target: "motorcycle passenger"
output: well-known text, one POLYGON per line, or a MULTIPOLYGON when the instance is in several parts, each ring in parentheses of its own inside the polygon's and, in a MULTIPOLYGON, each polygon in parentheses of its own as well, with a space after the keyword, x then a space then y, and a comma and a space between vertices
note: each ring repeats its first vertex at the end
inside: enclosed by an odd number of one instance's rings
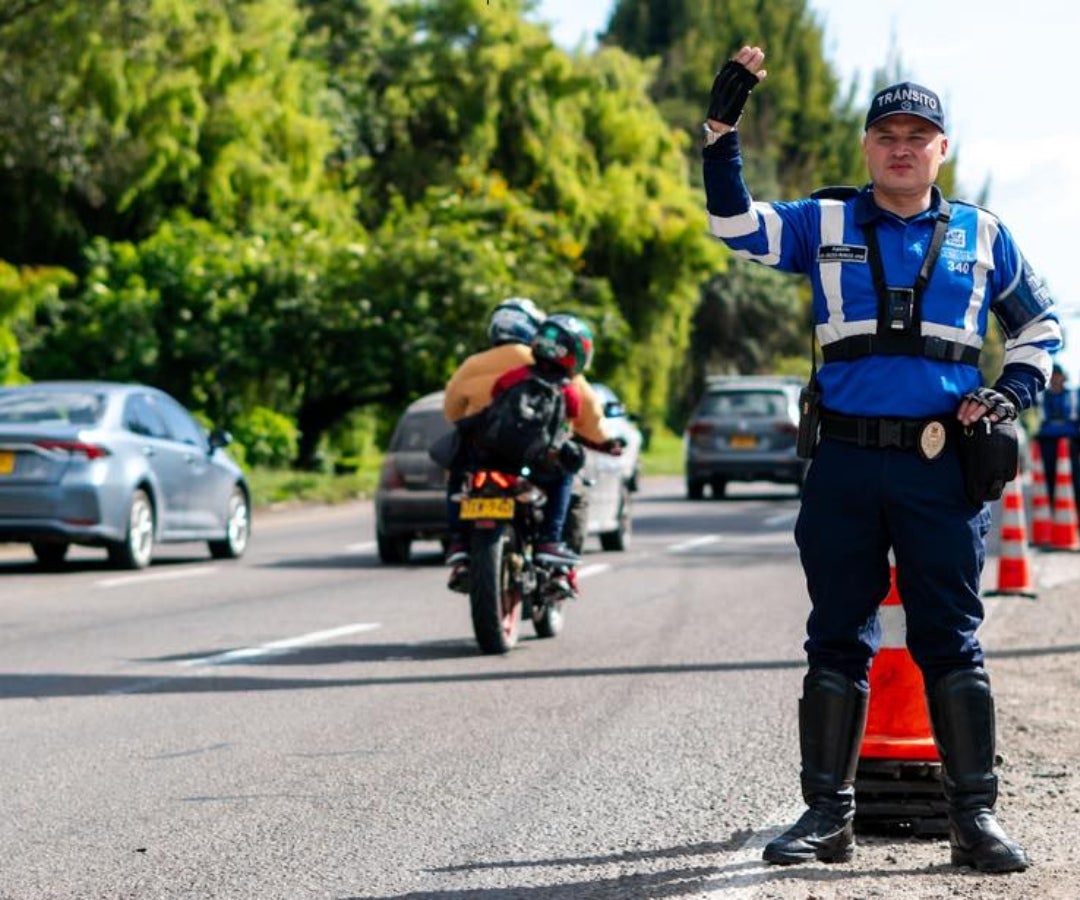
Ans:
POLYGON ((543 458, 530 466, 529 479, 546 491, 547 501, 535 551, 536 561, 555 570, 553 581, 564 594, 576 593, 574 567, 580 558, 561 541, 572 494, 573 478, 584 462, 584 455, 578 444, 582 443, 613 455, 621 453, 621 442, 605 436, 597 442, 578 433, 577 443, 568 443, 570 429, 576 430, 583 415, 583 373, 591 364, 594 343, 591 331, 583 321, 567 313, 549 316, 540 327, 532 346, 534 363, 510 370, 499 377, 492 390, 492 400, 518 383, 533 378, 558 386, 563 394, 565 419, 560 426, 564 433, 563 439, 554 441, 543 458))
MULTIPOLYGON (((510 297, 498 304, 492 312, 487 332, 492 346, 465 359, 445 386, 444 415, 448 422, 457 424, 466 434, 490 403, 496 378, 509 370, 534 364, 532 343, 545 315, 532 299, 521 297, 510 297)), ((460 519, 460 505, 451 498, 460 488, 466 469, 465 453, 459 453, 449 468, 447 503, 448 537, 445 562, 451 569, 447 585, 452 591, 468 592, 469 555, 468 534, 460 519)), ((611 451, 611 438, 603 428, 603 403, 581 373, 572 378, 580 398, 580 410, 570 423, 577 440, 595 449, 611 451)))

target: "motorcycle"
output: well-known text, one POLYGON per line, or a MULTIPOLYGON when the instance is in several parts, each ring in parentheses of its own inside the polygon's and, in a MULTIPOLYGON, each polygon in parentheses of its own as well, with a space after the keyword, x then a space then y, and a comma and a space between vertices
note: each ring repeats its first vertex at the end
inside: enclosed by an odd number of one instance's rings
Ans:
POLYGON ((503 654, 517 644, 522 618, 530 619, 539 638, 557 637, 563 626, 563 603, 572 595, 567 568, 539 564, 534 558, 534 549, 546 499, 546 493, 530 481, 527 467, 517 474, 481 467, 467 473, 462 491, 458 496, 462 521, 470 524, 470 551, 469 598, 474 633, 481 651, 487 654, 503 654))

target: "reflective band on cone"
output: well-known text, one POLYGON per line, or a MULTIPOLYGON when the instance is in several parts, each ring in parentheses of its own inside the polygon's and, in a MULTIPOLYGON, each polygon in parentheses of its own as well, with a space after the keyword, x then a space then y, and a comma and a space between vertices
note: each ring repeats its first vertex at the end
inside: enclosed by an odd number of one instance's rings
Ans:
POLYGON ((1077 512, 1074 498, 1068 437, 1059 438, 1057 450, 1057 463, 1053 504, 1053 514, 1051 548, 1055 550, 1080 550, 1080 533, 1078 533, 1077 512))
POLYGON ((1015 595, 1035 598, 1031 564, 1027 548, 1027 540, 1024 517, 1024 500, 1019 478, 1015 478, 1006 485, 1002 501, 1002 525, 1001 529, 997 588, 993 591, 988 591, 986 595, 1015 595))
POLYGON ((860 751, 860 758, 937 762, 940 758, 932 735, 922 675, 906 647, 906 623, 896 580, 896 569, 892 566, 890 592, 878 610, 881 633, 880 648, 872 663, 869 674, 870 694, 866 728, 860 751))
POLYGON ((1046 483, 1045 470, 1038 441, 1031 441, 1030 454, 1032 478, 1032 531, 1030 543, 1035 546, 1049 546, 1052 542, 1052 513, 1046 483))

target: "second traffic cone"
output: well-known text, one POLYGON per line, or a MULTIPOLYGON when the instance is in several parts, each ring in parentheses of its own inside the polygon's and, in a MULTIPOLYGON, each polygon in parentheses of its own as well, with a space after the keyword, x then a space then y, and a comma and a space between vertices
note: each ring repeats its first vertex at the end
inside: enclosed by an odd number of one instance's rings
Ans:
POLYGON ((1030 447, 1030 455, 1032 479, 1032 524, 1031 543, 1035 546, 1049 546, 1052 542, 1052 514, 1046 482, 1045 470, 1038 440, 1032 440, 1030 447))
POLYGON ((1051 548, 1055 550, 1080 550, 1080 534, 1078 530, 1077 513, 1074 495, 1068 437, 1061 437, 1058 442, 1053 505, 1053 515, 1051 539, 1051 548))
POLYGON ((1024 517, 1024 500, 1019 478, 1013 478, 1006 486, 1002 501, 1002 525, 1001 529, 997 589, 986 593, 990 595, 1018 595, 1032 598, 1036 596, 1033 586, 1032 571, 1027 548, 1027 540, 1024 517))
POLYGON ((937 762, 940 758, 932 735, 922 675, 906 647, 906 622, 896 580, 896 569, 892 566, 890 592, 879 608, 878 613, 881 630, 880 648, 872 663, 869 675, 870 695, 866 727, 859 757, 875 759, 937 762))

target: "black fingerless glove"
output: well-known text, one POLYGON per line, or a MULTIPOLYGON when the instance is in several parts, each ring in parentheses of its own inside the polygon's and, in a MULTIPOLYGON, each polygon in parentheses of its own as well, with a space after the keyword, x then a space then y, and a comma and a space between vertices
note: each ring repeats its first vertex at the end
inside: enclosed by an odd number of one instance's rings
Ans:
POLYGON ((1011 398, 1004 393, 988 387, 981 387, 964 395, 963 399, 977 402, 986 407, 991 414, 996 414, 999 421, 1015 421, 1018 415, 1018 404, 1011 398))
POLYGON ((711 90, 710 101, 707 113, 707 118, 735 127, 742 113, 749 95, 759 82, 757 75, 749 71, 745 66, 733 60, 729 60, 715 77, 711 90))
POLYGON ((584 465, 585 459, 585 454, 581 445, 572 441, 566 441, 558 448, 558 463, 562 469, 568 473, 573 474, 581 470, 584 465))

